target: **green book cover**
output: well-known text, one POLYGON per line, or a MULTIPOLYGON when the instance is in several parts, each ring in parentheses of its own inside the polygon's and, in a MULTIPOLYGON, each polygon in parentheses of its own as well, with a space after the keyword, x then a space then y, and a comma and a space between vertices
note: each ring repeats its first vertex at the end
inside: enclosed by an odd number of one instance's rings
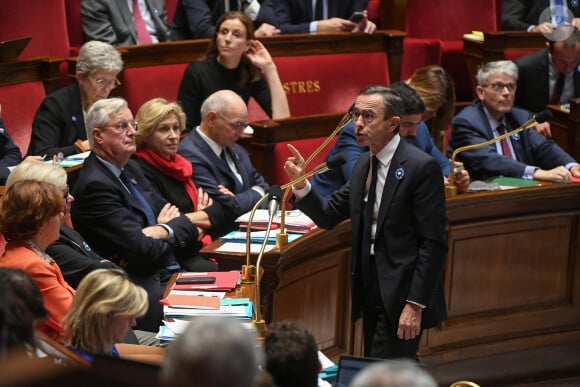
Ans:
POLYGON ((540 182, 534 180, 530 180, 521 178, 498 176, 488 180, 488 182, 493 182, 497 183, 501 186, 522 187, 541 186, 540 182))

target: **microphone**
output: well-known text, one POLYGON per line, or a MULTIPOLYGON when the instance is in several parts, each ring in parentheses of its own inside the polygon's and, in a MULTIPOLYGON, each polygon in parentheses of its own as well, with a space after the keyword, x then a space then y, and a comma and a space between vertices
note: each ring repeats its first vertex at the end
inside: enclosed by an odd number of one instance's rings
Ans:
POLYGON ((551 110, 546 109, 534 115, 527 121, 519 127, 511 131, 487 141, 477 144, 472 144, 457 148, 453 151, 450 163, 451 167, 447 186, 446 187, 446 197, 454 197, 457 193, 457 189, 454 184, 455 176, 455 171, 454 164, 456 155, 464 151, 476 149, 493 144, 496 142, 525 130, 533 127, 540 123, 550 120, 553 116, 551 110))
POLYGON ((282 197, 281 187, 277 185, 270 186, 270 189, 268 195, 268 211, 270 219, 272 220, 277 212, 280 206, 281 197, 282 197))

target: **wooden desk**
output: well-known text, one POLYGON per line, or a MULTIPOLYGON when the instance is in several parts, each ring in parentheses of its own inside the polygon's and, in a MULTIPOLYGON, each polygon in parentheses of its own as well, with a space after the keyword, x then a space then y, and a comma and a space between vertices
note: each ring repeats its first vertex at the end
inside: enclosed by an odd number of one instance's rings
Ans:
POLYGON ((14 84, 37 81, 42 81, 47 95, 58 88, 60 79, 59 66, 63 59, 52 57, 41 57, 39 58, 10 62, 0 63, 0 85, 7 85, 14 84))
POLYGON ((554 118, 550 121, 550 125, 553 138, 560 146, 574 158, 579 161, 580 157, 580 98, 575 98, 570 100, 570 110, 566 111, 562 110, 559 105, 548 105, 548 107, 552 112, 554 118))
MULTIPOLYGON (((441 385, 465 378, 487 385, 541 375, 578 373, 580 366, 580 184, 555 184, 546 186, 507 191, 461 195, 447 200, 449 252, 444 274, 444 282, 449 318, 442 326, 426 332, 419 351, 420 358, 441 385)), ((333 358, 342 352, 360 354, 360 334, 350 322, 349 271, 350 223, 346 222, 331 231, 316 230, 279 251, 268 252, 265 257, 262 296, 266 320, 298 319, 303 321, 312 332, 323 350, 333 358)), ((202 250, 203 255, 216 257, 224 269, 240 267, 245 258, 240 254, 223 254, 215 251, 218 241, 202 250)))

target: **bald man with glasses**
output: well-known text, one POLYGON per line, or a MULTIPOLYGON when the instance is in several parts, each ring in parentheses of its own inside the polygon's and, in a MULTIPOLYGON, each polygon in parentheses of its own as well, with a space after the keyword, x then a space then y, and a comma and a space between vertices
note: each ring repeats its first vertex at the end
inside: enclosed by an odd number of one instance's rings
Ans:
MULTIPOLYGON (((222 205, 225 211, 236 217, 251 210, 257 201, 269 191, 269 187, 262 176, 254 168, 246 151, 237 142, 242 136, 247 124, 248 111, 246 105, 239 95, 230 90, 220 90, 209 96, 203 103, 201 107, 202 120, 199 126, 190 132, 188 136, 181 141, 178 149, 179 153, 193 164, 193 179, 198 187, 202 188, 207 194, 222 205)), ((236 228, 235 224, 231 222, 221 232, 227 232, 236 228)))

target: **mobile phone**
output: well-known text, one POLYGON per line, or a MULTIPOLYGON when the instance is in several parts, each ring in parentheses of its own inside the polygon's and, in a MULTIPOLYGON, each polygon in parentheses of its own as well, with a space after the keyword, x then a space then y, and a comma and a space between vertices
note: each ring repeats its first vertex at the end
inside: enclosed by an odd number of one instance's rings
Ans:
POLYGON ((355 23, 360 23, 364 17, 365 15, 365 13, 361 11, 357 11, 359 12, 353 12, 353 13, 349 19, 351 21, 355 23))
POLYGON ((178 278, 177 277, 176 284, 212 284, 216 281, 214 276, 208 276, 206 277, 182 277, 178 278))

